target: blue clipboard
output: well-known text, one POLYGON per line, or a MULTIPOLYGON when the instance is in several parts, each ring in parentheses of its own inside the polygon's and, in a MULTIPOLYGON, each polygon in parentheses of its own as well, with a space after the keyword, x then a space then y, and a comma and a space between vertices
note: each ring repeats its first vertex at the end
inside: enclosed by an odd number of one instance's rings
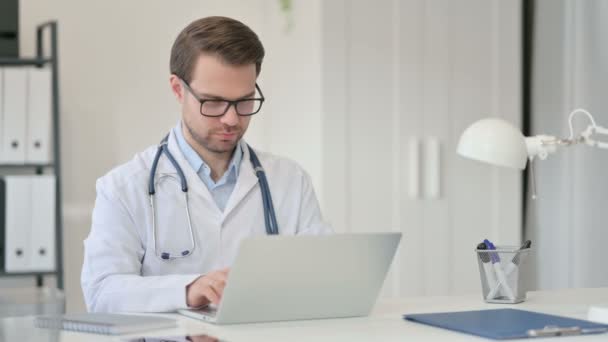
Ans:
POLYGON ((483 337, 497 340, 504 339, 514 339, 534 337, 540 337, 574 335, 608 332, 608 325, 559 316, 514 309, 496 309, 488 310, 418 314, 409 314, 402 316, 405 320, 483 337))

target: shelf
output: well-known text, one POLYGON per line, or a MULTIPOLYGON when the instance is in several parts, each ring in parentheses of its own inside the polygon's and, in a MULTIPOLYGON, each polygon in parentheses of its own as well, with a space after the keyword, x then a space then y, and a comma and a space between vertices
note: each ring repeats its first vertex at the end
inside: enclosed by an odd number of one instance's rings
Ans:
POLYGON ((36 26, 36 47, 34 56, 24 57, 0 57, 0 67, 13 66, 48 67, 51 72, 51 97, 52 101, 51 114, 51 121, 52 153, 53 160, 43 163, 22 162, 18 164, 12 163, 0 163, 0 175, 13 174, 44 174, 48 172, 55 175, 55 205, 54 209, 55 215, 55 271, 38 271, 8 272, 0 269, 0 277, 23 277, 32 276, 36 277, 37 287, 42 287, 46 275, 55 275, 58 289, 63 289, 64 285, 63 277, 64 273, 62 239, 63 235, 62 198, 61 190, 62 186, 61 175, 60 120, 60 107, 58 61, 58 46, 57 42, 58 30, 56 21, 49 21, 36 26))
POLYGON ((48 58, 4 58, 0 57, 0 66, 12 65, 16 65, 20 66, 22 65, 29 66, 33 66, 31 65, 37 66, 49 63, 53 62, 52 61, 52 59, 48 58))
POLYGON ((20 276, 32 276, 43 275, 41 276, 48 275, 56 275, 58 271, 52 271, 32 272, 13 272, 7 273, 4 271, 0 270, 0 276, 4 277, 13 276, 19 277, 20 276))
POLYGON ((33 164, 35 163, 29 164, 4 164, 0 163, 0 169, 3 168, 38 168, 43 167, 43 168, 56 166, 55 165, 54 163, 33 164))

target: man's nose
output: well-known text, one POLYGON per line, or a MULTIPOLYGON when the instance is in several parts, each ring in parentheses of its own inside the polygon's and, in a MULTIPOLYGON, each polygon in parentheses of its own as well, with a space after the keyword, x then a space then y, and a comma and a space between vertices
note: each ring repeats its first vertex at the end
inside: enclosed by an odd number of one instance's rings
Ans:
POLYGON ((227 111, 221 118, 221 122, 226 125, 229 126, 236 126, 239 120, 239 117, 236 111, 236 104, 230 104, 230 105, 227 111))

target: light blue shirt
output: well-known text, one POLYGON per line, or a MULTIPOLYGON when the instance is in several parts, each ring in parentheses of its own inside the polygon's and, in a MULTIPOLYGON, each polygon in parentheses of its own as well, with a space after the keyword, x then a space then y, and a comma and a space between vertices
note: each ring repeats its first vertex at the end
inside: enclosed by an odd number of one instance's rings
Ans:
POLYGON ((173 130, 177 140, 179 147, 185 158, 193 169, 195 170, 199 177, 207 187, 219 209, 223 212, 226 206, 228 200, 235 187, 243 154, 240 144, 238 144, 227 170, 216 183, 211 177, 211 169, 198 154, 188 143, 184 138, 180 121, 173 130))

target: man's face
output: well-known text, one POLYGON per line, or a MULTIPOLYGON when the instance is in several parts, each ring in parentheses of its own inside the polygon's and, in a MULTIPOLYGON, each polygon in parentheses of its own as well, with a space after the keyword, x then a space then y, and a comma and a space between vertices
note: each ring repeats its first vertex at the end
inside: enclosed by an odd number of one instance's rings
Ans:
MULTIPOLYGON (((230 107, 224 115, 219 117, 208 117, 201 115, 201 104, 184 86, 176 76, 172 75, 170 80, 173 91, 182 105, 182 121, 187 131, 198 147, 214 154, 224 154, 231 155, 236 145, 248 128, 251 116, 238 116, 234 106, 230 107)), ((251 64, 240 66, 229 65, 217 57, 212 55, 201 54, 196 63, 192 76, 192 80, 189 85, 193 92, 201 99, 218 100, 216 99, 235 100, 246 98, 251 98, 255 96, 256 70, 255 64, 251 64)))

